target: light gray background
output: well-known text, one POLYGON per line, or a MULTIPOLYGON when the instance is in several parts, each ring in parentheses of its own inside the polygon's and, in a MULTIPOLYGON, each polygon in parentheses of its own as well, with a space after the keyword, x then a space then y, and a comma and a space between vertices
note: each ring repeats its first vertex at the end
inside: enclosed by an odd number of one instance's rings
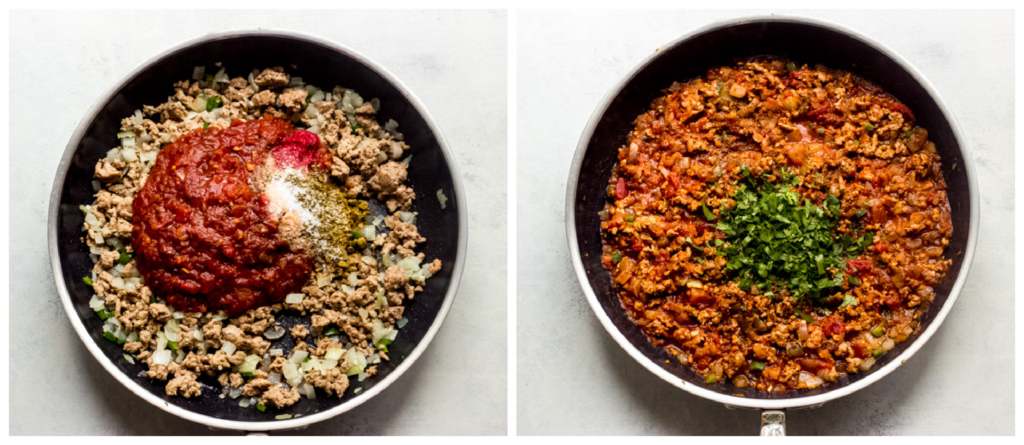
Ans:
MULTIPOLYGON (((569 165, 583 127, 601 98, 627 71, 661 45, 687 31, 724 18, 753 14, 745 11, 608 11, 592 12, 518 12, 517 133, 517 238, 518 434, 757 434, 758 411, 730 410, 675 388, 647 371, 626 354, 602 328, 584 298, 570 262, 564 230, 564 197, 569 165)), ((937 334, 905 365, 870 387, 818 409, 789 412, 789 434, 1014 434, 1013 251, 1014 227, 1014 88, 1013 11, 886 12, 798 12, 849 26, 893 48, 921 70, 941 94, 963 128, 977 169, 981 200, 980 236, 973 268, 959 301, 937 334)))
POLYGON ((10 433, 15 434, 205 434, 208 428, 174 417, 140 399, 119 384, 87 352, 72 329, 57 296, 48 260, 45 231, 48 196, 60 157, 77 123, 99 95, 130 69, 167 47, 209 32, 256 27, 298 30, 341 42, 374 59, 404 81, 432 113, 456 153, 468 199, 470 231, 469 252, 460 290, 445 324, 421 358, 392 387, 354 410, 312 426, 300 434, 506 434, 507 417, 506 182, 507 136, 507 14, 503 11, 344 11, 322 12, 267 11, 21 12, 11 12, 11 135, 10 356, 19 358, 10 375, 10 433))

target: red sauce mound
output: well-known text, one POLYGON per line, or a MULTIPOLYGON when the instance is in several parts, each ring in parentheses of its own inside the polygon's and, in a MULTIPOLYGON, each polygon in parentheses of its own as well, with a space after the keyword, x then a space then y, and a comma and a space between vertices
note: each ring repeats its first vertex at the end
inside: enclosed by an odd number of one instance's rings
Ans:
POLYGON ((272 155, 278 167, 305 170, 311 165, 315 163, 323 163, 322 153, 319 149, 321 145, 318 135, 307 131, 298 130, 283 139, 278 146, 273 149, 272 155))
POLYGON ((253 183, 273 150, 280 146, 291 153, 303 148, 307 166, 318 159, 322 165, 329 165, 329 152, 320 146, 316 135, 295 129, 290 122, 272 117, 252 121, 235 121, 226 129, 196 130, 162 149, 146 182, 133 201, 132 244, 136 252, 136 263, 148 286, 177 309, 189 312, 202 312, 222 309, 232 314, 281 301, 287 294, 299 291, 308 280, 313 266, 313 258, 304 251, 294 251, 279 234, 276 222, 268 220, 253 183))

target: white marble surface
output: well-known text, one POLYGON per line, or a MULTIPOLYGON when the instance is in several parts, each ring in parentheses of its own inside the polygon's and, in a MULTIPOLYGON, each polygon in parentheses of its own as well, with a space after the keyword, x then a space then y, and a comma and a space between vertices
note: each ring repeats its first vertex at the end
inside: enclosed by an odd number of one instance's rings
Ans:
MULTIPOLYGON (((517 413, 519 434, 610 434, 679 435, 756 434, 759 420, 757 411, 733 410, 691 395, 660 380, 628 357, 601 327, 582 294, 570 262, 564 230, 564 192, 571 158, 585 123, 603 94, 625 73, 649 53, 685 31, 719 19, 751 14, 743 11, 614 11, 600 12, 518 12, 518 85, 517 218, 518 290, 517 413)), ((906 364, 873 386, 818 409, 789 412, 788 421, 790 434, 1014 434, 1013 272, 1014 206, 1013 12, 830 12, 802 12, 852 27, 890 46, 915 64, 936 87, 963 127, 978 170, 982 215, 976 260, 959 302, 937 334, 906 364)))
POLYGON ((208 428, 174 417, 139 399, 108 375, 84 349, 64 313, 55 290, 47 255, 45 225, 49 194, 59 158, 79 119, 107 87, 130 69, 165 48, 212 31, 260 27, 299 30, 342 42, 379 62, 407 84, 430 110, 454 149, 464 179, 470 213, 469 255, 460 291, 444 325, 424 355, 390 388, 355 410, 298 432, 314 434, 465 434, 484 435, 507 433, 507 330, 506 275, 507 16, 504 11, 337 11, 205 12, 19 11, 10 13, 10 59, 11 111, 11 180, 10 355, 19 358, 10 375, 10 433, 17 434, 205 434, 208 428))

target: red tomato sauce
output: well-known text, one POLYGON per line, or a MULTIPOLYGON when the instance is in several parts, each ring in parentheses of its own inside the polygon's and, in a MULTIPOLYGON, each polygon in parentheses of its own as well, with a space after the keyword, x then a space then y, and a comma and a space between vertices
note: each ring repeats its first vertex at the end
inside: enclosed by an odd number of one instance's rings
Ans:
POLYGON ((315 134, 295 129, 291 123, 277 118, 266 117, 251 121, 235 121, 226 129, 198 130, 179 139, 161 150, 146 182, 133 202, 132 244, 136 252, 136 263, 148 286, 178 310, 192 312, 223 310, 232 314, 281 301, 287 294, 299 291, 308 282, 314 263, 313 257, 305 251, 293 249, 280 235, 276 223, 269 220, 254 185, 271 153, 280 166, 306 168, 312 164, 330 166, 330 154, 315 134))

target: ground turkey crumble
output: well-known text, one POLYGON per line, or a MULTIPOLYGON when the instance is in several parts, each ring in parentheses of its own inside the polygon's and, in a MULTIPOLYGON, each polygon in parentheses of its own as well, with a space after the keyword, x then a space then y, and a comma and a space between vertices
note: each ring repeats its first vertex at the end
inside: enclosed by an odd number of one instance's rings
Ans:
POLYGON ((403 324, 404 302, 421 290, 425 280, 442 268, 439 260, 428 261, 414 249, 425 240, 415 227, 415 213, 409 211, 416 194, 405 182, 411 155, 394 120, 382 126, 376 120, 378 100, 366 102, 354 91, 340 87, 327 91, 303 83, 276 66, 243 77, 227 78, 222 68, 215 76, 197 72, 198 79, 176 82, 173 95, 158 106, 147 105, 121 122, 120 144, 95 165, 95 203, 82 207, 85 217, 83 241, 88 245, 95 265, 89 278, 95 294, 90 305, 104 321, 105 337, 122 344, 126 361, 144 363, 146 377, 164 382, 168 396, 197 397, 205 390, 202 382, 221 387, 221 397, 239 400, 241 406, 277 409, 297 403, 302 396, 315 397, 315 387, 330 396, 340 397, 353 383, 374 375, 381 360, 388 360, 387 347, 403 324), (351 198, 378 200, 389 213, 365 223, 375 229, 373 239, 359 239, 358 249, 336 265, 319 261, 300 298, 249 310, 231 319, 222 313, 187 313, 176 311, 147 287, 134 265, 132 245, 132 200, 145 181, 161 147, 183 135, 206 128, 227 128, 232 120, 253 120, 268 114, 289 120, 318 135, 334 154, 331 179, 351 198), (283 311, 298 312, 309 320, 282 333, 275 316, 283 311), (290 334, 295 344, 290 352, 274 347, 274 341, 290 334))

